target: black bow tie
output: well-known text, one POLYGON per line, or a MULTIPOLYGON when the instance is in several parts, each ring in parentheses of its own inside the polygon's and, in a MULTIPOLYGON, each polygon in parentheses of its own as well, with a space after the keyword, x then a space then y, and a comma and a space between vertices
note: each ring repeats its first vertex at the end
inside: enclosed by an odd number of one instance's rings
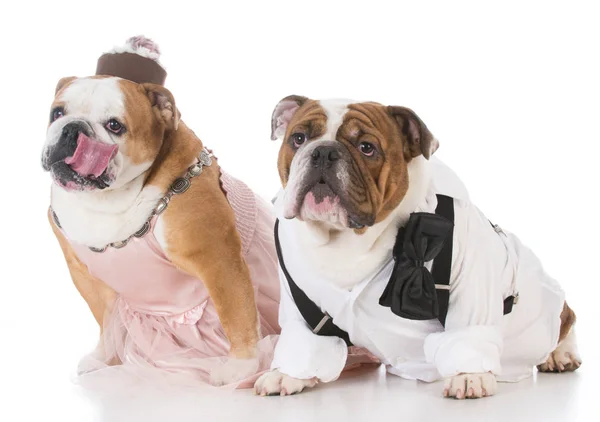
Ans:
POLYGON ((441 251, 453 225, 451 221, 439 215, 430 213, 412 213, 405 227, 399 229, 393 251, 395 263, 391 277, 379 301, 380 305, 391 308, 392 312, 400 317, 415 320, 425 320, 438 318, 439 312, 435 283, 431 272, 423 265, 435 258, 441 251))

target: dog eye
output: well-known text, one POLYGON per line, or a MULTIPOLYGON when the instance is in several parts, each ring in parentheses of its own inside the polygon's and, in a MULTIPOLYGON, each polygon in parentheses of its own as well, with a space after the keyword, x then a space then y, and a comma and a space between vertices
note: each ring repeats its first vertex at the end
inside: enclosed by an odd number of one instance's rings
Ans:
POLYGON ((368 142, 361 142, 359 146, 359 148, 362 154, 369 157, 373 156, 376 150, 375 146, 372 144, 368 142))
POLYGON ((52 123, 53 122, 62 117, 65 115, 64 109, 62 107, 58 107, 54 109, 53 108, 51 119, 52 123))
POLYGON ((298 148, 306 141, 306 135, 302 133, 296 133, 292 134, 292 139, 295 147, 298 148))
POLYGON ((119 135, 123 132, 124 128, 121 123, 114 119, 112 119, 107 122, 106 127, 107 129, 115 134, 119 135))

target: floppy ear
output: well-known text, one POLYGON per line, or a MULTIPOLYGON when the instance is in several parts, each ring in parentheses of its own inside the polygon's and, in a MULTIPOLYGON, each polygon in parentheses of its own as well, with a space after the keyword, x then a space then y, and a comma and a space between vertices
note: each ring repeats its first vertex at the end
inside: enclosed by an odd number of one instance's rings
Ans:
POLYGON ((140 86, 146 93, 155 112, 159 118, 164 122, 168 129, 177 130, 181 115, 176 106, 175 100, 172 93, 167 89, 160 85, 149 83, 144 83, 140 86))
POLYGON ((65 77, 60 79, 57 84, 55 90, 55 95, 66 85, 76 79, 78 78, 74 76, 70 76, 72 77, 65 77))
POLYGON ((439 144, 427 127, 417 115, 415 112, 408 108, 399 106, 388 106, 388 112, 395 120, 401 132, 406 138, 408 142, 406 146, 407 150, 411 157, 416 157, 422 154, 427 160, 438 149, 439 144))
POLYGON ((273 112, 271 123, 271 139, 276 140, 285 136, 286 129, 294 114, 308 99, 306 97, 294 95, 289 96, 284 98, 278 103, 273 112))

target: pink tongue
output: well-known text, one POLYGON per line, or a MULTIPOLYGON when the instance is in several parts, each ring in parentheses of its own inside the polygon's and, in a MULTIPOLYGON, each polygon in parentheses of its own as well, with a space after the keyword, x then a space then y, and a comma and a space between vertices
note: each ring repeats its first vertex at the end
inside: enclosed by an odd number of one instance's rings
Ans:
POLYGON ((72 169, 82 176, 90 176, 99 177, 107 168, 111 159, 116 153, 118 149, 118 145, 110 145, 97 141, 93 140, 82 133, 80 133, 77 140, 77 147, 72 157, 68 157, 64 160, 72 169))

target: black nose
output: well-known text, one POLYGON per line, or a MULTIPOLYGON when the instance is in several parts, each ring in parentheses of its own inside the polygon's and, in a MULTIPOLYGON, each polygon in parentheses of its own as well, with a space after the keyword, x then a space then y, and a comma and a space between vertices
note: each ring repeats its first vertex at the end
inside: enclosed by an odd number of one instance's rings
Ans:
POLYGON ((316 167, 323 166, 328 167, 332 165, 332 163, 340 159, 341 155, 340 151, 334 146, 319 146, 312 151, 311 158, 312 165, 316 167))
POLYGON ((77 140, 81 132, 90 137, 91 133, 89 126, 85 123, 80 121, 74 121, 65 125, 58 141, 50 150, 47 164, 45 167, 53 164, 73 155, 77 147, 77 140))

